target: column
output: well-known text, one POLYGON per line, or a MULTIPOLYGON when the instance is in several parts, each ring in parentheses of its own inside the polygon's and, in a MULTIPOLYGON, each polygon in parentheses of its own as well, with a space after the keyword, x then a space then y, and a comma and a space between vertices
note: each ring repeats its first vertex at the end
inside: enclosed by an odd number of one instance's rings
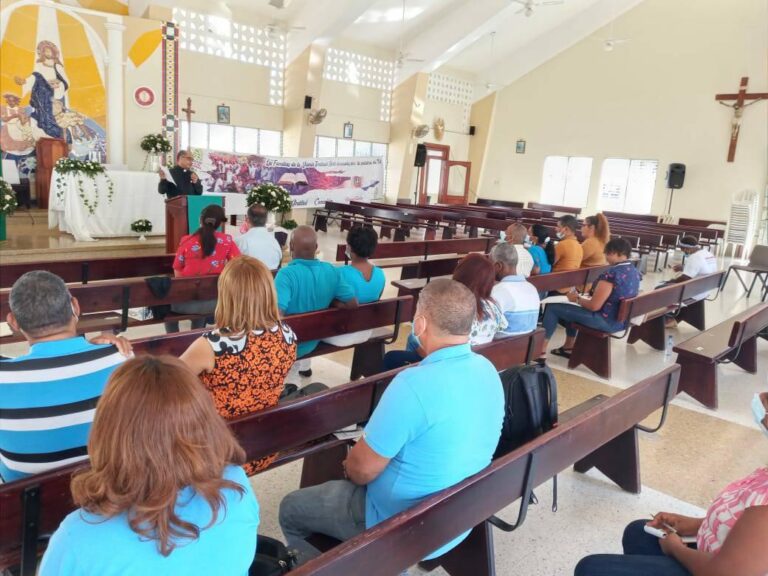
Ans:
POLYGON ((125 163, 124 148, 124 70, 123 47, 123 33, 126 28, 120 16, 110 16, 105 24, 107 31, 107 48, 108 52, 107 67, 107 161, 111 164, 121 165, 125 163))

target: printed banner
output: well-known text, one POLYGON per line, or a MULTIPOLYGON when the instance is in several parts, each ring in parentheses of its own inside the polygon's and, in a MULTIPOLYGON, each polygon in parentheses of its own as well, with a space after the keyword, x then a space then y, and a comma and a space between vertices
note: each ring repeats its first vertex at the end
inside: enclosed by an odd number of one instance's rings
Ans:
POLYGON ((331 158, 287 158, 227 153, 193 148, 194 163, 193 168, 200 178, 205 193, 245 193, 251 188, 265 182, 270 182, 284 187, 290 193, 293 208, 312 208, 323 205, 327 201, 333 201, 347 203, 351 200, 370 201, 383 195, 384 173, 382 159, 377 157, 331 158))

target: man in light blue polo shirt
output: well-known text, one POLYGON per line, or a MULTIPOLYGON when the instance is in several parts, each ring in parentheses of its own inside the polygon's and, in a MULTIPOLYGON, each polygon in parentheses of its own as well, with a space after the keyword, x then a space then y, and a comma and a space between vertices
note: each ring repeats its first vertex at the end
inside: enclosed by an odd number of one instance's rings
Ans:
MULTIPOLYGON (((337 539, 346 540, 400 512, 417 504, 430 495, 455 484, 485 468, 490 462, 499 440, 504 414, 504 396, 501 381, 491 362, 470 350, 469 335, 476 312, 476 299, 468 288, 452 279, 437 279, 429 283, 421 292, 414 318, 414 332, 427 354, 422 362, 399 373, 392 381, 375 409, 362 438, 350 452, 343 466, 348 480, 334 481, 289 493, 280 504, 280 523, 289 546, 299 551, 301 562, 320 554, 304 539, 312 533, 322 533, 337 539)), ((466 538, 466 532, 431 554, 430 558, 444 554, 466 538)))
POLYGON ((9 296, 10 313, 6 319, 13 330, 24 335, 30 345, 29 354, 0 362, 0 479, 8 482, 87 458, 87 442, 96 404, 112 371, 130 354, 130 343, 125 339, 106 334, 87 340, 77 332, 79 305, 61 278, 47 271, 33 271, 25 274, 14 283, 9 296))
MULTIPOLYGON (((280 312, 284 316, 326 309, 331 306, 342 308, 356 308, 358 305, 353 288, 343 279, 337 268, 330 264, 316 259, 317 245, 317 235, 311 226, 300 226, 293 231, 290 242, 292 261, 278 272, 275 278, 275 284, 280 312)), ((317 340, 299 343, 296 356, 300 358, 313 351, 318 344, 317 340)), ((297 359, 301 376, 311 376, 308 359, 303 361, 297 359)))
POLYGON ((499 334, 506 335, 521 334, 531 332, 536 328, 540 306, 540 299, 536 288, 521 275, 517 271, 519 253, 516 246, 506 243, 499 243, 491 250, 490 258, 494 265, 498 282, 491 291, 491 297, 498 305, 507 320, 507 327, 499 334))

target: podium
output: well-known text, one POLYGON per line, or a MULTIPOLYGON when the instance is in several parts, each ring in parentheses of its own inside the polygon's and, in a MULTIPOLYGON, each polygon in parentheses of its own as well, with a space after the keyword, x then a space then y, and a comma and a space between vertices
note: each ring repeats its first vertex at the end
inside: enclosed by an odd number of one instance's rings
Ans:
POLYGON ((166 200, 166 225, 165 229, 166 239, 165 247, 168 254, 175 253, 182 237, 195 231, 199 226, 201 212, 208 206, 214 204, 224 207, 224 198, 215 196, 182 195, 166 200))
POLYGON ((68 155, 68 147, 66 141, 62 139, 50 138, 39 138, 36 144, 36 157, 37 163, 35 179, 35 188, 38 208, 44 209, 48 209, 49 205, 49 195, 51 184, 51 177, 54 166, 60 158, 68 155))

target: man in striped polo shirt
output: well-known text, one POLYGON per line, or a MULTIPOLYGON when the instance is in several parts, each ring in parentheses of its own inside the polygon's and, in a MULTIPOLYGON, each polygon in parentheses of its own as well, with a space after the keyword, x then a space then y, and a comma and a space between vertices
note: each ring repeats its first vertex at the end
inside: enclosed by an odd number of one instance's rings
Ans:
POLYGON ((7 482, 87 458, 87 441, 97 402, 112 371, 126 359, 124 354, 130 354, 130 345, 127 340, 109 335, 103 335, 89 341, 77 333, 79 306, 60 277, 45 271, 34 271, 23 275, 12 287, 9 299, 10 312, 6 319, 13 330, 24 335, 31 347, 27 355, 0 362, 0 478, 7 482))

